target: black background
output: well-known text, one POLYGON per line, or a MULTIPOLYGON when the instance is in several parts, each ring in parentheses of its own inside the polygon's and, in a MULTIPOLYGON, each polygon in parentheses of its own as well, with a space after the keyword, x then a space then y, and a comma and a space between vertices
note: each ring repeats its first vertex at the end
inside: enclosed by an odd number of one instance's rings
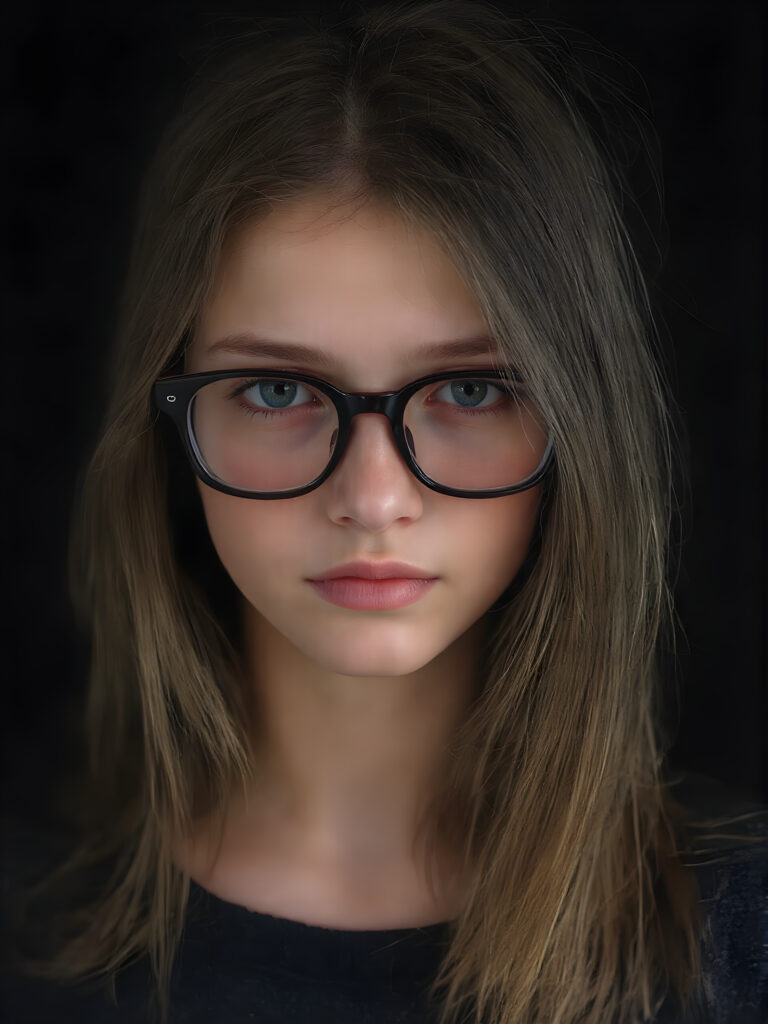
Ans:
MULTIPOLYGON (((220 13, 285 13, 310 5, 141 1, 128 6, 24 4, 13 11, 6 36, 10 99, 3 141, 6 148, 7 262, 3 281, 3 393, 6 539, 4 730, 4 810, 23 816, 42 812, 71 753, 68 739, 83 693, 89 653, 73 629, 67 596, 65 553, 72 495, 84 448, 104 406, 100 388, 127 251, 138 180, 158 132, 194 66, 193 40, 211 31, 220 13)), ((682 701, 673 764, 710 775, 768 799, 765 672, 766 370, 762 281, 765 274, 762 208, 760 2, 719 4, 678 0, 637 4, 528 2, 512 6, 497 0, 497 6, 566 23, 585 31, 628 63, 627 70, 646 90, 644 104, 657 134, 664 185, 663 216, 650 189, 639 201, 659 249, 640 241, 688 435, 693 497, 683 510, 683 553, 675 599, 685 632, 679 649, 682 701)))

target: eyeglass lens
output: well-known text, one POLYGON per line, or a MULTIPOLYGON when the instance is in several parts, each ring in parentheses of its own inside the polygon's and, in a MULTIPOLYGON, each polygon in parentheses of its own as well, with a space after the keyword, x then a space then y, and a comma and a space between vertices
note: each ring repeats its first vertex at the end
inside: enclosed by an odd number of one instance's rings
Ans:
MULTIPOLYGON (((311 385, 297 380, 229 378, 209 383, 199 390, 192 401, 190 421, 193 438, 200 456, 211 475, 232 487, 257 492, 273 492, 303 487, 319 477, 329 463, 337 443, 339 423, 337 409, 329 397, 311 385)), ((512 389, 502 380, 482 377, 431 382, 410 397, 403 416, 404 431, 413 459, 427 476, 440 485, 462 490, 502 489, 520 483, 535 472, 544 457, 548 436, 540 415, 521 384, 512 389)))

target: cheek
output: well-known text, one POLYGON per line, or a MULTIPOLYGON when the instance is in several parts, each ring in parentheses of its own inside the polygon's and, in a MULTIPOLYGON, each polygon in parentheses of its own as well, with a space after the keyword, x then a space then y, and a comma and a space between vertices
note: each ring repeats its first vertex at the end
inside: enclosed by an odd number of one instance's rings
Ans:
POLYGON ((212 542, 224 567, 240 590, 246 592, 265 581, 279 579, 278 569, 286 554, 296 550, 297 538, 302 536, 302 532, 283 503, 253 501, 223 494, 200 483, 199 488, 205 516, 212 542))
POLYGON ((540 495, 533 489, 520 494, 474 502, 474 507, 466 511, 462 530, 456 534, 458 538, 454 556, 462 566, 461 574, 466 582, 465 594, 477 615, 486 610, 501 596, 517 575, 525 560, 535 531, 540 505, 540 495), (462 571, 466 567, 472 567, 466 572, 462 571))
POLYGON ((456 531, 460 547, 470 558, 473 551, 479 563, 485 567, 491 579, 508 578, 510 574, 516 572, 525 557, 534 533, 540 506, 540 493, 537 487, 519 494, 473 502, 463 517, 462 529, 456 531))
MULTIPOLYGON (((527 555, 541 504, 538 487, 520 494, 487 500, 443 499, 437 496, 421 521, 410 526, 422 538, 424 551, 429 553, 428 561, 445 575, 445 598, 434 603, 445 628, 459 633, 474 621, 501 595, 515 576, 527 555), (428 519, 435 525, 427 529, 428 519)), ((221 563, 239 591, 252 604, 287 629, 297 597, 296 581, 318 565, 318 546, 324 538, 311 528, 320 513, 299 501, 261 502, 227 496, 199 482, 198 486, 209 533, 221 563)))

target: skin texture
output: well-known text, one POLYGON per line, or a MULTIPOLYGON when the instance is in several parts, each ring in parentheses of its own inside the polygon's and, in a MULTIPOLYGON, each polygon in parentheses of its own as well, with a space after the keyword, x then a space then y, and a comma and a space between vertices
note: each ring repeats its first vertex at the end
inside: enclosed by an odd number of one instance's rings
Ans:
MULTIPOLYGON (((434 903, 411 851, 417 821, 444 767, 446 744, 472 698, 487 625, 483 615, 516 575, 530 544, 540 500, 540 487, 497 499, 459 499, 429 490, 412 475, 398 453, 385 417, 370 414, 356 417, 348 447, 336 471, 315 491, 292 499, 258 501, 223 494, 197 481, 211 538, 223 564, 242 596, 257 784, 230 810, 215 863, 204 826, 184 857, 193 877, 223 898, 266 912, 328 927, 371 928, 422 925, 449 918, 456 909, 459 889, 434 903), (397 610, 367 611, 340 608, 324 601, 305 580, 350 559, 388 557, 420 566, 439 582, 416 603, 397 610)), ((390 209, 371 205, 329 210, 327 198, 317 195, 277 207, 266 219, 245 224, 230 238, 186 360, 186 372, 244 367, 301 371, 325 378, 345 390, 388 391, 433 372, 492 367, 492 354, 449 359, 414 358, 414 351, 423 344, 485 334, 486 325, 473 295, 430 235, 407 227, 390 209), (217 339, 248 331, 267 338, 313 346, 338 360, 337 371, 234 352, 206 352, 217 339)))

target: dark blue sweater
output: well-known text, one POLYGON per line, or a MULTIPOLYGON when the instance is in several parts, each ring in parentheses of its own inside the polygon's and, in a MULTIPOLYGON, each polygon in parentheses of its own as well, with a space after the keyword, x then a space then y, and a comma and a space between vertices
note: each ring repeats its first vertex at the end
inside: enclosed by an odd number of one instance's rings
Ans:
MULTIPOLYGON (((427 1002, 426 991, 448 942, 448 924, 396 930, 350 931, 323 928, 253 912, 217 898, 193 883, 182 943, 174 965, 169 1024, 426 1024, 435 1020, 435 1007, 427 1002)), ((705 990, 709 1004, 682 1016, 672 1001, 666 1002, 655 1024, 766 1024, 768 1020, 768 848, 731 840, 718 843, 717 862, 697 867, 708 931, 704 945, 705 990)), ((64 988, 24 979, 6 971, 0 1004, 5 1024, 138 1024, 148 1020, 148 967, 141 961, 118 974, 113 1002, 101 987, 64 988)), ((697 808, 715 814, 745 806, 723 795, 722 787, 689 775, 687 791, 697 808)), ((12 839, 5 869, 6 905, 13 902, 11 890, 24 840, 12 839)), ((759 817, 738 825, 743 834, 768 836, 768 809, 759 817)))

